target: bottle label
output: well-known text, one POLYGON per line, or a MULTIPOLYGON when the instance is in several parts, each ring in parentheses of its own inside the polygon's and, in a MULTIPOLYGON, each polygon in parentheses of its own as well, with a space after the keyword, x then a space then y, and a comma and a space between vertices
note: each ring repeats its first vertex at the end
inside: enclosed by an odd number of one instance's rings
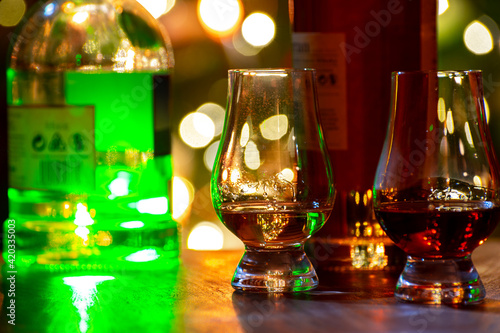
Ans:
POLYGON ((10 187, 21 189, 41 189, 72 192, 72 190, 85 191, 93 190, 95 185, 94 164, 94 138, 93 134, 94 122, 94 108, 90 106, 11 106, 8 110, 8 141, 9 179, 10 187))
POLYGON ((326 142, 329 150, 348 150, 348 145, 346 88, 346 61, 340 45, 345 44, 345 33, 300 33, 293 33, 292 37, 293 47, 293 66, 299 68, 316 68, 318 85, 317 85, 321 122, 326 142))

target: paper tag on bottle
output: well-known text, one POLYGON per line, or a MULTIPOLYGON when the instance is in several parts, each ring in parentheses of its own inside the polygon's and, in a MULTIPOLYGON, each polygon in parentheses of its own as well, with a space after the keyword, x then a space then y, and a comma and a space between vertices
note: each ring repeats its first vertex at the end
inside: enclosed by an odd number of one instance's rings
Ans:
POLYGON ((293 33, 292 37, 293 45, 293 65, 297 68, 314 68, 317 72, 319 108, 320 108, 321 122, 327 145, 330 150, 348 150, 347 107, 346 97, 347 93, 346 80, 346 61, 340 45, 345 42, 345 33, 293 33))
POLYGON ((68 193, 89 191, 94 189, 95 185, 94 138, 94 108, 90 106, 63 106, 59 107, 29 106, 11 106, 8 110, 8 146, 9 168, 9 187, 23 189, 54 190, 64 191, 68 193))

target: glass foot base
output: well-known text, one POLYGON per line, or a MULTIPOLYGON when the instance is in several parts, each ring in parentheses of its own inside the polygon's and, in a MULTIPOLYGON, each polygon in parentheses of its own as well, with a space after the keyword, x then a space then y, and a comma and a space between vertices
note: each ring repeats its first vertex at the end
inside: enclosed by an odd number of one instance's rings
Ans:
POLYGON ((463 258, 447 259, 429 259, 415 258, 408 256, 406 265, 398 280, 395 292, 395 297, 401 301, 431 304, 472 304, 480 302, 484 299, 486 293, 483 285, 469 255, 463 258))
POLYGON ((318 286, 318 278, 312 265, 305 253, 303 247, 291 249, 258 249, 246 247, 246 250, 236 270, 231 283, 234 289, 242 291, 259 292, 294 292, 310 290, 318 286))

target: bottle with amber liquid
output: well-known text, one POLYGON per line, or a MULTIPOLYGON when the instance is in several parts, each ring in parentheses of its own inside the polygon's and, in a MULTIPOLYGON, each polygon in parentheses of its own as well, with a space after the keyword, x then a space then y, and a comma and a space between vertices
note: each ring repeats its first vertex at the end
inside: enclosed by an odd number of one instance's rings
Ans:
MULTIPOLYGON (((15 227, 16 243, 15 266, 26 267, 37 264, 59 270, 74 269, 156 268, 162 269, 177 261, 179 251, 178 226, 171 216, 171 192, 172 166, 169 125, 170 78, 173 68, 173 53, 167 36, 158 23, 140 4, 131 0, 85 0, 65 1, 57 0, 38 4, 13 36, 7 76, 8 96, 9 219, 6 224, 5 236, 15 227)), ((4 250, 5 260, 14 266, 14 257, 4 250)))
POLYGON ((376 220, 372 206, 373 195, 372 188, 377 164, 386 134, 390 105, 391 72, 432 69, 436 67, 436 0, 372 0, 362 1, 320 0, 290 0, 290 17, 293 29, 293 66, 317 68, 318 76, 319 105, 322 125, 336 179, 337 196, 332 215, 323 228, 308 243, 309 254, 317 267, 329 270, 373 270, 402 268, 406 257, 387 237, 376 220))

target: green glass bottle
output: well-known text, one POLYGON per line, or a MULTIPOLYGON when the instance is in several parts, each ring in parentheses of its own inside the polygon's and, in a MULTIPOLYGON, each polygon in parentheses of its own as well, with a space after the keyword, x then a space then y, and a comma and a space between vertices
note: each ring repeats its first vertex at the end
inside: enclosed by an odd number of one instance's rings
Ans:
MULTIPOLYGON (((93 268, 104 269, 148 267, 162 269, 177 261, 179 250, 178 225, 172 218, 172 163, 169 126, 170 78, 173 68, 173 53, 167 36, 153 17, 134 0, 53 0, 39 5, 18 29, 16 39, 12 38, 12 48, 7 76, 8 90, 9 223, 5 223, 6 228, 15 225, 15 256, 16 266, 29 266, 35 263, 49 266, 53 269, 93 268)), ((15 258, 4 250, 6 262, 15 258)))

